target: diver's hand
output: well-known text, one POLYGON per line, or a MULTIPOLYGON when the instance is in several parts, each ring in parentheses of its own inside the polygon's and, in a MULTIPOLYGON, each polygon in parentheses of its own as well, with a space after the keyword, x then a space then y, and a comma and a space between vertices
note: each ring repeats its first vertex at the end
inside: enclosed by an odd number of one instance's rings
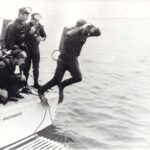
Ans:
POLYGON ((22 81, 26 81, 26 77, 23 75, 21 75, 21 79, 22 81))
POLYGON ((90 30, 91 35, 92 34, 97 30, 99 30, 99 29, 94 27, 93 25, 90 30))
POLYGON ((94 27, 91 23, 87 23, 81 27, 83 28, 81 29, 89 31, 94 27))
POLYGON ((46 39, 44 38, 43 38, 40 36, 39 35, 36 39, 38 42, 43 41, 46 39))
POLYGON ((32 26, 30 32, 30 34, 34 34, 36 30, 36 27, 34 26, 32 26))

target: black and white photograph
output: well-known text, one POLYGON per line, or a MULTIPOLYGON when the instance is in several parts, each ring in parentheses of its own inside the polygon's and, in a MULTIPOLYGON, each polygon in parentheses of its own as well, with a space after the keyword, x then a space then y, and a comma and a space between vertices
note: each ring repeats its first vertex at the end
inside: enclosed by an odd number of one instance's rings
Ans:
POLYGON ((5 150, 98 150, 150 150, 150 43, 149 39, 150 33, 150 0, 0 0, 0 149, 5 150))

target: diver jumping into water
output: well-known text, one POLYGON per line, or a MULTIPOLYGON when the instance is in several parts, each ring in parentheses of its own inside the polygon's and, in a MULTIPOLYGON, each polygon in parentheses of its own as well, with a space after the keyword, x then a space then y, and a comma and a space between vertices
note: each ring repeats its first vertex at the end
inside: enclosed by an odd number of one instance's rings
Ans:
POLYGON ((44 97, 44 92, 56 85, 59 87, 59 98, 58 103, 61 103, 63 100, 64 96, 63 91, 65 87, 80 81, 82 80, 82 75, 80 69, 78 59, 78 55, 79 57, 82 48, 85 43, 87 38, 89 37, 96 36, 100 36, 101 33, 99 28, 98 28, 91 24, 87 23, 87 21, 83 20, 79 20, 78 22, 77 20, 76 26, 69 29, 67 31, 64 35, 65 40, 64 41, 64 48, 60 50, 60 54, 57 61, 57 65, 54 77, 48 82, 39 89, 38 92, 40 97, 44 97), (62 80, 64 74, 67 70, 70 72, 72 77, 63 81, 62 80))

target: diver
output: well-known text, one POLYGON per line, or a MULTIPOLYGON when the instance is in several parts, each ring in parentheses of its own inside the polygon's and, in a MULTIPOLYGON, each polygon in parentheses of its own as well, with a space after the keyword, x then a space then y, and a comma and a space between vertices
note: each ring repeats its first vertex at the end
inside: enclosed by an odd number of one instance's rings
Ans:
POLYGON ((59 87, 59 98, 58 103, 61 103, 63 100, 64 96, 63 91, 65 87, 80 81, 82 80, 82 76, 79 65, 78 58, 80 54, 82 48, 85 43, 87 38, 89 37, 96 36, 100 36, 101 33, 99 28, 98 28, 91 24, 87 23, 87 21, 83 20, 79 20, 78 22, 77 20, 76 26, 69 29, 68 28, 66 32, 64 35, 64 47, 60 50, 60 54, 57 61, 57 65, 54 77, 48 82, 39 89, 38 92, 41 99, 44 98, 44 93, 49 89, 56 85, 59 87), (62 81, 65 71, 69 71, 70 72, 72 77, 63 81, 62 81))
POLYGON ((25 67, 24 74, 26 77, 26 79, 28 79, 30 67, 31 66, 31 62, 32 60, 33 69, 34 83, 33 87, 38 89, 40 86, 38 82, 39 72, 40 53, 39 47, 40 41, 45 41, 46 37, 46 34, 43 25, 42 26, 39 22, 41 18, 41 15, 38 13, 33 13, 31 16, 31 20, 28 24, 27 26, 26 37, 25 35, 27 50, 26 48, 27 56, 26 63, 25 67))
POLYGON ((23 51, 15 50, 11 50, 6 52, 6 56, 5 54, 4 57, 0 57, 0 103, 6 104, 8 100, 9 101, 18 101, 18 98, 23 98, 23 96, 19 94, 19 90, 24 86, 27 84, 26 81, 24 74, 23 76, 24 64, 25 66, 26 53, 23 51), (16 66, 19 66, 21 69, 19 73, 17 75, 15 72, 16 66))
MULTIPOLYGON (((8 23, 5 36, 5 46, 8 51, 11 50, 20 50, 26 52, 26 47, 25 36, 27 28, 27 24, 26 22, 28 18, 32 11, 33 10, 29 7, 23 7, 19 9, 18 18, 13 21, 12 21, 9 23, 8 23)), ((31 93, 31 92, 27 86, 25 86, 24 88, 23 86, 22 92, 27 93, 31 93)))
POLYGON ((30 7, 22 7, 24 8, 20 8, 19 11, 18 18, 15 20, 10 22, 7 27, 5 37, 5 47, 8 49, 6 50, 11 50, 20 49, 26 51, 25 35, 27 26, 27 23, 26 22, 31 12, 32 11, 30 7))

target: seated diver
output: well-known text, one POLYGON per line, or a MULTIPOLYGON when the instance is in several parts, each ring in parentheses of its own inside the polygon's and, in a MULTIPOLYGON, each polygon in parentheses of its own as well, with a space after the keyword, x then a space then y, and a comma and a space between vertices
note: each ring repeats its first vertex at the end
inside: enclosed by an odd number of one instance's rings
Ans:
POLYGON ((25 62, 26 54, 25 52, 18 50, 14 50, 16 51, 9 51, 6 56, 0 57, 0 103, 6 104, 8 100, 9 101, 18 101, 17 97, 18 98, 22 98, 24 97, 19 94, 19 89, 20 89, 27 84, 26 83, 25 77, 24 77, 22 72, 23 72, 25 62), (15 69, 17 65, 21 68, 20 72, 19 74, 15 74, 15 69))
POLYGON ((82 48, 85 43, 87 38, 90 37, 96 36, 100 36, 101 33, 99 28, 98 28, 93 25, 88 23, 84 20, 79 20, 78 22, 77 20, 76 26, 67 30, 64 37, 64 46, 62 50, 60 50, 60 54, 57 61, 57 66, 54 77, 48 82, 39 89, 38 92, 41 99, 44 99, 44 93, 49 89, 56 85, 58 86, 59 90, 59 98, 58 103, 60 103, 62 102, 64 97, 63 92, 63 91, 65 87, 70 85, 81 81, 82 80, 82 76, 79 65, 78 58, 82 49, 82 48), (68 71, 70 72, 72 77, 68 79, 62 81, 64 74, 67 70, 68 71))

